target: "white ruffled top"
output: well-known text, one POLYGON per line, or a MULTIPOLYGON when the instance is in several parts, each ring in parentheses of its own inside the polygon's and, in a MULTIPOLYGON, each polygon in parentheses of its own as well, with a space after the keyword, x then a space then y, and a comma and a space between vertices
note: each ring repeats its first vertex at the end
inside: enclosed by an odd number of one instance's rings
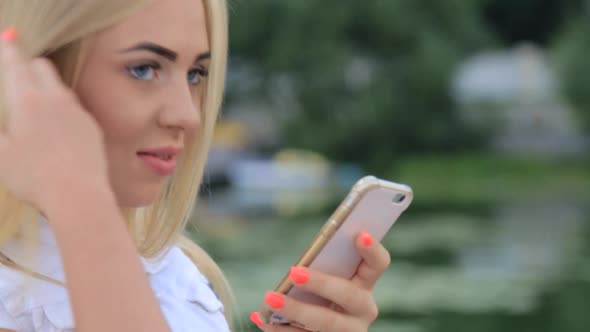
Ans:
MULTIPOLYGON (((170 327, 173 332, 195 331, 204 332, 217 332, 230 331, 223 313, 223 306, 211 288, 209 282, 179 247, 174 246, 157 260, 150 260, 140 257, 155 295, 160 304, 163 313, 170 327)), ((66 332, 75 331, 75 324, 67 291, 64 287, 29 276, 19 271, 0 265, 0 329, 6 329, 25 332, 66 332), (25 288, 15 288, 22 283, 25 288)), ((37 249, 40 256, 35 271, 62 282, 65 280, 62 262, 56 241, 48 223, 41 218, 40 227, 40 244, 37 249)), ((26 250, 22 242, 12 241, 0 248, 1 252, 17 263, 22 262, 26 250)))

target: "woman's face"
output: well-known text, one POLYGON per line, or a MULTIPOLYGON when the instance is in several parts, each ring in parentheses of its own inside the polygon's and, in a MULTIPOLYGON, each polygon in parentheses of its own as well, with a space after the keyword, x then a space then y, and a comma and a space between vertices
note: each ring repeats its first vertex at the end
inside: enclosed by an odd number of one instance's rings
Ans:
POLYGON ((170 160, 165 156, 150 156, 139 152, 168 147, 181 148, 197 136, 201 123, 201 92, 205 86, 204 77, 208 72, 209 47, 204 6, 202 0, 155 0, 149 6, 116 25, 100 32, 90 38, 87 56, 82 68, 76 91, 82 103, 92 114, 103 129, 108 159, 111 185, 121 207, 138 207, 154 203, 163 189, 177 158, 170 160))

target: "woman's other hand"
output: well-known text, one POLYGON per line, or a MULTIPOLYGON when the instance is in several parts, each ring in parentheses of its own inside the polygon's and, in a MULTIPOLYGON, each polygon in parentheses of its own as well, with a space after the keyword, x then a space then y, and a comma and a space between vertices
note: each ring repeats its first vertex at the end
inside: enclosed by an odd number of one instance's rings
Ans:
POLYGON ((14 29, 9 28, 2 33, 0 44, 0 62, 2 67, 5 109, 5 127, 0 132, 0 183, 18 197, 45 211, 53 197, 80 185, 95 187, 101 185, 108 185, 106 154, 104 150, 102 131, 94 119, 81 105, 74 93, 64 85, 51 62, 44 58, 30 59, 20 52, 16 43, 17 35, 14 29))
MULTIPOLYGON (((295 286, 330 300, 336 305, 337 309, 317 306, 300 302, 288 297, 272 292, 268 292, 265 301, 274 312, 289 320, 300 323, 310 330, 325 332, 366 332, 378 316, 378 309, 373 296, 373 288, 390 264, 390 255, 381 243, 376 243, 368 233, 362 231, 357 238, 355 244, 363 259, 354 277, 350 280, 340 278, 316 271, 298 268, 292 268, 290 276, 295 286)), ((260 316, 256 312, 251 315, 252 321, 266 332, 300 332, 305 330, 292 326, 265 324, 261 321, 260 316)))

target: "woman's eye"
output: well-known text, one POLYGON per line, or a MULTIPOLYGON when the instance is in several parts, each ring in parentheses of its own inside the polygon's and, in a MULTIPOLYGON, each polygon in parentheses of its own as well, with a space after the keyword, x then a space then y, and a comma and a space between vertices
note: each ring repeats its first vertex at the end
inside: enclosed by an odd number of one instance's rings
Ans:
POLYGON ((152 64, 141 64, 143 65, 132 66, 134 67, 129 67, 128 70, 131 76, 139 80, 151 80, 158 77, 157 70, 161 69, 158 65, 152 64))
POLYGON ((194 85, 198 85, 201 81, 201 77, 206 75, 203 69, 198 68, 194 68, 188 72, 187 77, 189 84, 194 85))

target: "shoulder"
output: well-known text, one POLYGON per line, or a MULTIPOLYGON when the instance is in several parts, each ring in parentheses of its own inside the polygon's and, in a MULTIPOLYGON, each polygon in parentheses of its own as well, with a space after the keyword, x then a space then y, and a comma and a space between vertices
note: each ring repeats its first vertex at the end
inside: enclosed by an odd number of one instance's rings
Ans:
POLYGON ((25 330, 38 331, 52 331, 48 328, 73 328, 73 318, 70 311, 68 295, 66 289, 61 286, 31 277, 20 271, 4 266, 0 266, 0 329, 4 328, 19 331, 25 330))
MULTIPOLYGON (((225 317, 223 305, 210 287, 206 278, 180 248, 173 246, 157 259, 148 259, 141 257, 152 288, 164 315, 173 331, 197 330, 202 331, 230 331, 225 317)), ((4 328, 16 330, 39 331, 69 330, 75 327, 73 313, 66 288, 31 277, 21 272, 4 266, 0 266, 0 329, 4 328)), ((61 266, 54 266, 54 271, 45 271, 50 275, 58 277, 61 273, 61 266)))
POLYGON ((150 261, 144 258, 142 260, 150 281, 152 288, 173 331, 194 330, 211 331, 229 331, 228 325, 225 319, 223 305, 211 287, 209 282, 192 261, 178 246, 173 246, 159 259, 150 261))
POLYGON ((161 259, 154 263, 142 258, 153 289, 156 294, 162 294, 174 297, 182 297, 199 304, 209 311, 223 311, 223 306, 212 289, 208 280, 182 250, 178 246, 173 246, 161 259))
MULTIPOLYGON (((71 316, 64 315, 61 311, 64 305, 68 303, 68 295, 65 287, 32 276, 24 272, 11 267, 0 264, 0 328, 13 329, 19 331, 47 331, 49 325, 67 328, 72 322, 71 316)), ((55 244, 50 237, 50 229, 41 227, 40 240, 35 246, 29 246, 21 240, 16 238, 3 243, 0 251, 7 257, 26 269, 37 272, 46 277, 63 283, 64 277, 61 267, 61 258, 55 244)))
POLYGON ((17 324, 17 322, 14 318, 7 310, 3 303, 0 303, 0 331, 7 330, 12 330, 16 331, 19 327, 17 324))

